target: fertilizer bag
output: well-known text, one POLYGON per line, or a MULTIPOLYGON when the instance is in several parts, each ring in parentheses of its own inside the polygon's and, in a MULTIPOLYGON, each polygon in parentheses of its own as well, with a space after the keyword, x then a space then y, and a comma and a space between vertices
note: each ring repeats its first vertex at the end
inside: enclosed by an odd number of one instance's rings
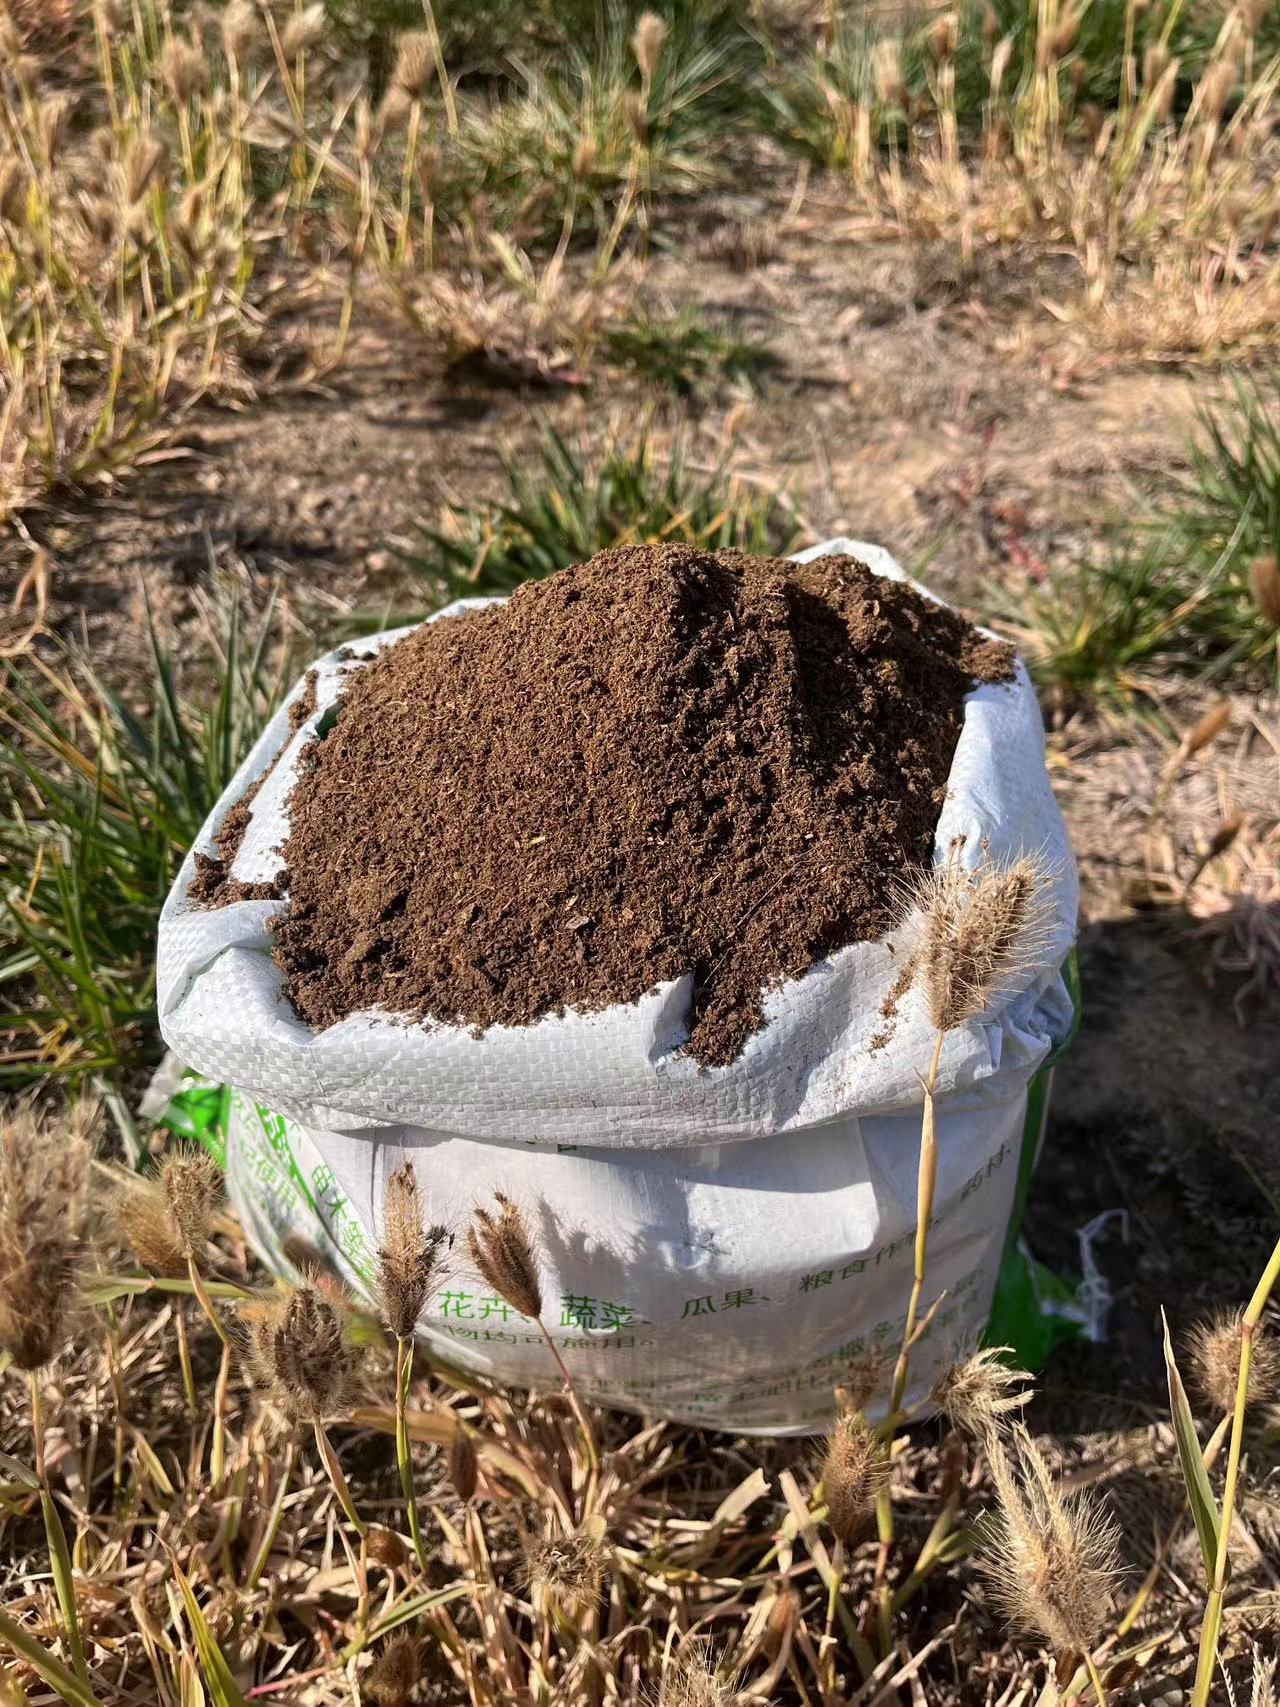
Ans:
MULTIPOLYGON (((323 657, 272 720, 206 823, 164 906, 159 933, 159 1013, 164 1038, 180 1061, 228 1089, 225 1158, 229 1194, 260 1257, 287 1273, 313 1258, 338 1270, 358 1295, 371 1295, 387 1176, 412 1162, 429 1219, 462 1233, 473 1209, 501 1191, 524 1209, 537 1239, 546 1325, 582 1393, 599 1401, 736 1432, 805 1433, 830 1421, 832 1388, 882 1366, 883 1402, 911 1284, 923 1088, 935 1038, 918 988, 892 1000, 910 930, 840 949, 765 995, 765 1022, 728 1066, 702 1067, 685 1052, 692 979, 678 976, 630 1004, 482 1031, 362 1011, 318 1031, 303 1023, 284 996, 268 923, 289 901, 253 895, 279 877, 292 787, 310 744, 325 737, 345 678, 404 630, 323 657), (209 908, 190 899, 196 852, 212 855, 219 826, 234 807, 247 819, 230 871, 243 898, 209 908)), ((938 1170, 924 1304, 943 1297, 913 1355, 908 1401, 923 1399, 941 1365, 982 1337, 1009 1257, 1043 1119, 1046 1065, 1070 1034, 1074 1006, 1062 974, 1075 932, 1075 868, 1048 781, 1039 704, 1020 662, 1013 680, 969 693, 935 838, 935 860, 1005 863, 1034 852, 1050 874, 1036 956, 982 1015, 944 1037, 936 1079, 938 1170)), ((460 1235, 418 1331, 436 1359, 508 1383, 554 1385, 555 1367, 540 1328, 494 1296, 471 1266, 460 1235)), ((843 551, 892 579, 903 573, 881 548, 838 538, 802 556, 843 551)), ((462 600, 431 620, 442 621, 479 602, 462 600)))

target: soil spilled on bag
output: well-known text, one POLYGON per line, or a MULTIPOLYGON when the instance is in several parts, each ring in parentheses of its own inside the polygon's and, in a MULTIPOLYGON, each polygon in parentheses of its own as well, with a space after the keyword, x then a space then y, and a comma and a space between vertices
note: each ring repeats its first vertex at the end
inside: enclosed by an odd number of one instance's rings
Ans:
POLYGON ((619 549, 517 591, 508 602, 423 626, 382 653, 345 687, 337 721, 294 788, 286 846, 288 913, 277 922, 277 954, 295 1010, 316 1029, 368 1008, 481 1029, 636 1000, 663 980, 694 975, 689 1052, 706 1067, 730 1063, 762 1021, 765 992, 840 946, 885 934, 901 882, 928 860, 967 693, 976 682, 1009 679, 1013 655, 947 610, 841 556, 805 565, 663 545, 619 549))

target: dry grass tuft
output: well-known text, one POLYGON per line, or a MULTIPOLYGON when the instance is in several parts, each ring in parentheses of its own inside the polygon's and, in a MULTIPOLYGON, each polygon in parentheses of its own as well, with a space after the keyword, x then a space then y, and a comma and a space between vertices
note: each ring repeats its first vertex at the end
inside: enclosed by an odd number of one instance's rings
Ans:
POLYGON ((1004 1426, 1009 1416, 1020 1411, 1031 1398, 1030 1376, 1019 1368, 1002 1360, 1009 1354, 1008 1348, 988 1348, 978 1351, 963 1362, 951 1364, 941 1371, 930 1393, 930 1401, 940 1409, 955 1428, 975 1439, 984 1440, 1004 1426))
POLYGON ((1045 909, 1049 875, 1039 861, 1028 855, 1005 867, 985 862, 971 872, 954 857, 925 876, 914 897, 925 914, 924 937, 919 951, 918 976, 922 980, 931 1023, 940 1034, 956 1029, 983 1013, 995 1000, 1013 990, 1026 971, 1038 963, 1047 921, 1045 909))
POLYGON ((106 1204, 106 1224, 113 1243, 124 1251, 131 1252, 144 1269, 157 1276, 174 1277, 186 1273, 186 1255, 174 1226, 168 1203, 156 1177, 120 1180, 106 1204))
POLYGON ((387 1325, 397 1340, 409 1340, 437 1278, 448 1234, 444 1225, 424 1226, 422 1199, 413 1165, 407 1161, 389 1175, 385 1189, 383 1242, 378 1253, 378 1291, 387 1325))
POLYGON ((361 1697, 376 1707, 406 1707, 421 1675, 421 1644, 418 1638, 407 1634, 398 1634, 389 1641, 372 1668, 361 1680, 361 1697))
POLYGON ((212 1217, 222 1194, 222 1175, 213 1157, 203 1150, 177 1150, 165 1156, 159 1171, 158 1184, 166 1206, 176 1241, 185 1259, 197 1258, 208 1238, 212 1217))
POLYGON ((526 1536, 522 1542, 522 1579, 537 1602, 580 1608, 595 1598, 605 1565, 605 1553, 601 1538, 592 1531, 579 1529, 564 1533, 556 1532, 526 1536))
POLYGON ((533 1319, 541 1318, 543 1300, 534 1248, 524 1212, 504 1194, 496 1191, 497 1214, 476 1206, 468 1233, 468 1245, 472 1259, 480 1275, 499 1297, 521 1314, 533 1319))
POLYGON ((1250 1702, 1250 1707, 1277 1707, 1276 1671, 1280 1660, 1275 1656, 1266 1659, 1255 1647, 1250 1702))
POLYGON ((829 1526, 838 1540, 847 1543, 854 1539, 870 1519, 877 1497, 889 1486, 891 1470, 888 1452, 883 1442, 862 1418, 856 1415, 846 1415, 839 1419, 826 1447, 821 1472, 823 1495, 827 1506, 829 1526))
MULTIPOLYGON (((1236 1404, 1242 1345, 1241 1317, 1239 1312, 1223 1311, 1192 1329, 1188 1343, 1193 1377, 1200 1392, 1219 1417, 1231 1414, 1236 1404)), ((1280 1384, 1280 1347, 1273 1333, 1265 1330, 1254 1333, 1245 1402, 1250 1405, 1276 1397, 1280 1384)))
POLYGON ((989 1523, 980 1562, 1002 1612, 1016 1627, 1040 1635, 1058 1654, 1091 1654, 1106 1626, 1120 1572, 1120 1537, 1115 1523, 1088 1495, 1066 1495, 1058 1488, 1030 1433, 1020 1422, 1013 1427, 1008 1446, 993 1441, 988 1454, 998 1501, 998 1515, 989 1523))
POLYGON ((89 1151, 86 1133, 77 1122, 55 1123, 26 1108, 0 1118, 0 1344, 18 1368, 27 1371, 41 1369, 57 1354, 66 1333, 75 1295, 77 1272, 85 1253, 89 1151))
POLYGON ((686 1637, 673 1657, 663 1679, 661 1690, 657 1698, 657 1707, 731 1707, 738 1698, 737 1678, 721 1676, 710 1643, 704 1638, 686 1637))
POLYGON ((248 1355, 253 1374, 267 1386, 274 1401, 287 1416, 296 1421, 317 1421, 342 1413, 351 1394, 356 1361, 345 1335, 344 1324, 332 1304, 310 1285, 285 1290, 279 1298, 247 1308, 241 1315, 248 1334, 248 1355))

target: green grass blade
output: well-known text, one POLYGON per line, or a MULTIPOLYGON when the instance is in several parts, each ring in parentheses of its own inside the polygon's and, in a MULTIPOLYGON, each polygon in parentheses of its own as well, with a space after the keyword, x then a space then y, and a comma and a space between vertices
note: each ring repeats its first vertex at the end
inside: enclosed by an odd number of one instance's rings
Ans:
POLYGON ((40 1500, 54 1583, 74 1671, 83 1684, 88 1685, 89 1676, 80 1633, 72 1561, 64 1530, 52 1495, 47 1487, 41 1486, 40 1500))
POLYGON ((1218 1549, 1220 1518, 1186 1392, 1176 1363, 1167 1321, 1162 1310, 1164 1352, 1168 1376, 1171 1410, 1181 1468, 1208 1575, 1211 1581, 1218 1549))
POLYGON ((392 1610, 376 1622, 365 1637, 357 1643, 351 1643, 341 1656, 343 1664, 369 1643, 380 1639, 406 1624, 414 1621, 427 1612, 446 1605, 471 1593, 470 1585, 459 1583, 446 1588, 413 1597, 392 1610))
POLYGON ((206 1682, 217 1707, 249 1707, 236 1682, 229 1666, 205 1618, 188 1579, 175 1558, 171 1555, 172 1568, 181 1593, 206 1682))

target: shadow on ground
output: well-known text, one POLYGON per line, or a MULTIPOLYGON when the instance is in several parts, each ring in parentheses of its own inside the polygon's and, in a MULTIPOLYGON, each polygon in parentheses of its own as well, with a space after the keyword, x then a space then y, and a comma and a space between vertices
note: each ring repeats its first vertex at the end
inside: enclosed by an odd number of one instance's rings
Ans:
POLYGON ((1058 1069, 1047 1137, 1023 1229, 1037 1257, 1064 1274, 1080 1273, 1079 1229, 1108 1210, 1127 1210, 1127 1242, 1116 1217, 1095 1246, 1095 1258, 1113 1296, 1106 1342, 1063 1348, 1044 1371, 1034 1426, 1059 1432, 1128 1428, 1168 1415, 1168 1398, 1160 1335, 1160 1308, 1164 1306, 1177 1344, 1194 1322, 1219 1307, 1238 1307, 1250 1294, 1280 1229, 1280 1016, 1275 999, 1251 1001, 1236 1013, 1237 982, 1220 974, 1212 982, 1209 947, 1185 914, 1170 909, 1086 925, 1079 943, 1084 1015, 1078 1041, 1058 1069))

